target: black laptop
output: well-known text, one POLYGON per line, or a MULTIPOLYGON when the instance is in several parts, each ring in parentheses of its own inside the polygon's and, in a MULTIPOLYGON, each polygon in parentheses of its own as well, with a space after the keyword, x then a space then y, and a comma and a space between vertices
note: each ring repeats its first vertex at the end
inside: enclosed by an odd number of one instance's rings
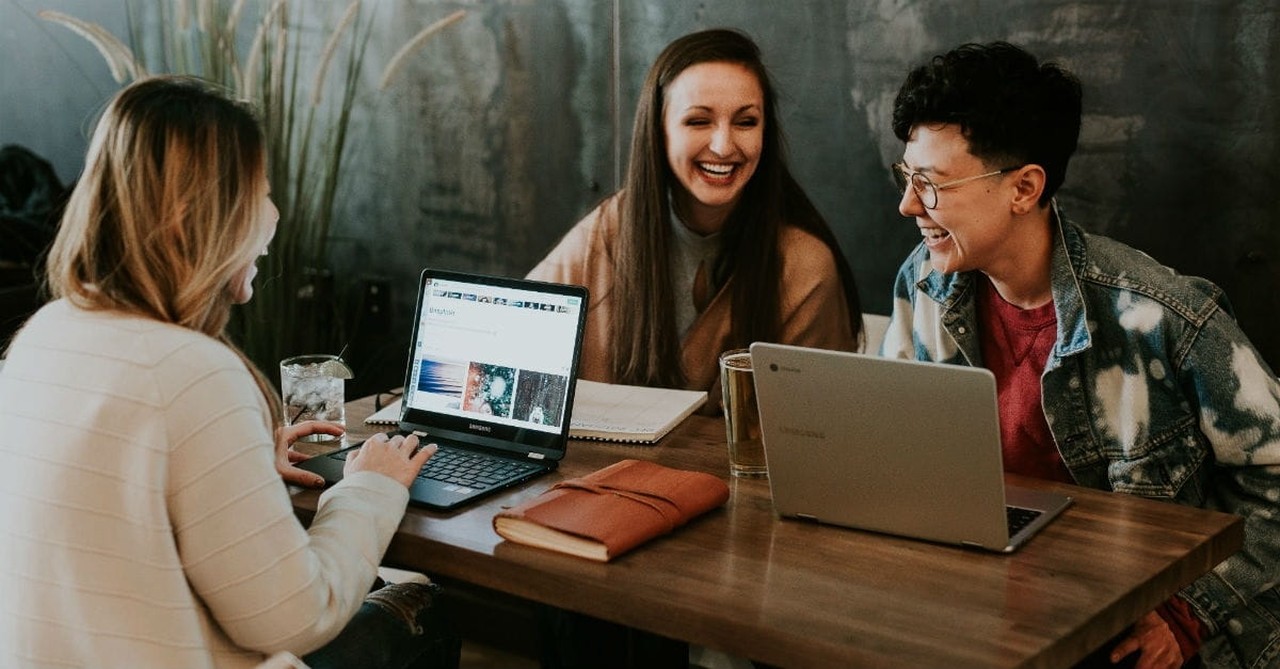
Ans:
MULTIPOLYGON (((429 461, 410 490, 410 502, 435 509, 451 509, 554 470, 565 453, 585 321, 587 293, 584 287, 428 269, 421 274, 406 373, 399 433, 417 434, 423 443, 437 443, 440 449, 429 461)), ((356 446, 300 462, 301 468, 321 474, 329 484, 341 479, 345 458, 356 446)))

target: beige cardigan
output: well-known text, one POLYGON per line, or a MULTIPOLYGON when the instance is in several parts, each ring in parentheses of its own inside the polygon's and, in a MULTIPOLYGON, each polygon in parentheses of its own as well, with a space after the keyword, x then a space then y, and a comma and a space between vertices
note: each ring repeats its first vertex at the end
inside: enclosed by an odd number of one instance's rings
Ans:
POLYGON ((107 312, 85 312, 59 300, 43 307, 17 336, 0 378, 0 594, 0 667, 250 668, 282 650, 303 656, 337 635, 361 604, 408 500, 406 487, 380 473, 358 472, 324 493, 309 531, 300 525, 274 463, 273 438, 264 418, 265 406, 246 367, 228 347, 195 331, 143 318, 107 312))
MULTIPOLYGON (((533 279, 587 286, 590 296, 580 378, 613 383, 609 333, 614 309, 621 308, 613 291, 612 259, 618 227, 618 195, 610 197, 572 228, 554 249, 527 276, 533 279)), ((850 351, 856 348, 843 289, 831 251, 819 238, 792 226, 781 227, 778 247, 782 254, 781 317, 781 343, 850 351)), ((710 407, 719 407, 718 355, 729 347, 732 296, 729 287, 731 276, 690 328, 681 343, 681 363, 688 388, 710 391, 710 407)))

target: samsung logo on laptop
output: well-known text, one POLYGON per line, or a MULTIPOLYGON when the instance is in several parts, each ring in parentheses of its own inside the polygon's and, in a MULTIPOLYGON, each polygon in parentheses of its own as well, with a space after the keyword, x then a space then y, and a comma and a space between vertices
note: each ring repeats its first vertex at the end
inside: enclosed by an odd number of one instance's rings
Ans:
POLYGON ((476 424, 468 424, 469 429, 486 432, 491 432, 493 427, 484 425, 476 424))
POLYGON ((827 437, 824 431, 815 430, 803 428, 798 428, 786 426, 780 426, 779 431, 785 434, 802 437, 806 437, 816 439, 826 439, 827 437))

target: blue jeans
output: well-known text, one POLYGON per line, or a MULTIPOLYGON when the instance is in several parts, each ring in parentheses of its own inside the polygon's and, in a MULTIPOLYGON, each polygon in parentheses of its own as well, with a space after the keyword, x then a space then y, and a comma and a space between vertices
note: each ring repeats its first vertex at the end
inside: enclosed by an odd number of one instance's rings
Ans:
POLYGON ((441 588, 437 585, 411 582, 387 585, 371 593, 353 618, 333 641, 301 659, 312 669, 345 669, 357 667, 372 669, 455 669, 459 663, 461 643, 441 605, 441 588))

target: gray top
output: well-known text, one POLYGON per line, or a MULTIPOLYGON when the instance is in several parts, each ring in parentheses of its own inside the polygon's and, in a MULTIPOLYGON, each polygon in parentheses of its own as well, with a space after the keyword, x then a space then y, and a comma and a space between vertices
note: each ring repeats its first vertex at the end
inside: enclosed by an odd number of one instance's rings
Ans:
POLYGON ((694 283, 700 264, 705 263, 706 271, 710 272, 714 264, 720 245, 720 233, 703 236, 687 228, 673 212, 670 221, 673 242, 670 263, 670 270, 675 300, 675 315, 677 331, 682 338, 696 319, 698 312, 694 303, 694 283))

